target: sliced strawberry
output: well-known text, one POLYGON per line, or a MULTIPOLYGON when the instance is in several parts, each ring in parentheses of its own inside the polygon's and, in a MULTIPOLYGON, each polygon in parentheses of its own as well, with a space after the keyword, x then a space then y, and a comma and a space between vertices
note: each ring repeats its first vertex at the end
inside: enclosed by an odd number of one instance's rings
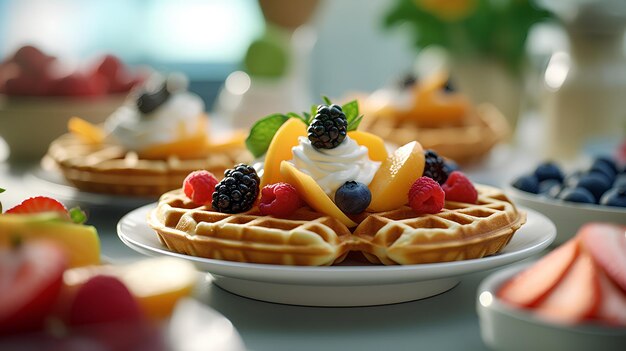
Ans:
POLYGON ((593 258, 604 270, 611 279, 626 293, 626 229, 624 226, 602 223, 589 223, 580 229, 578 235, 584 248, 589 251, 593 258))
POLYGON ((498 292, 498 296, 505 301, 518 306, 525 307, 530 307, 535 305, 541 301, 556 285, 560 281, 574 261, 579 251, 579 247, 578 240, 573 239, 550 253, 514 278, 508 281, 498 292))
POLYGON ((594 315, 600 306, 601 301, 601 297, 599 275, 600 271, 589 254, 581 250, 578 256, 564 277, 543 301, 536 307, 536 313, 545 318, 552 320, 570 324, 579 322, 594 315))
POLYGON ((626 326, 626 295, 608 278, 604 272, 600 272, 599 277, 602 299, 595 317, 604 322, 614 325, 626 326))
POLYGON ((36 197, 28 198, 18 205, 6 211, 7 214, 30 214, 46 212, 56 212, 60 214, 65 218, 70 219, 68 211, 65 206, 56 200, 48 197, 42 196, 38 196, 36 197))

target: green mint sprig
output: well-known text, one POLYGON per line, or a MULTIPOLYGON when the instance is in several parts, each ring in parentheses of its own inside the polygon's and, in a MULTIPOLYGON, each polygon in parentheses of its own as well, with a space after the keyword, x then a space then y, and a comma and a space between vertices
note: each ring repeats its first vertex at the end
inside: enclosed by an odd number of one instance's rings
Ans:
MULTIPOLYGON (((290 118, 296 118, 300 120, 306 125, 310 125, 316 114, 318 105, 312 105, 309 112, 304 112, 301 114, 290 112, 286 114, 275 113, 264 117, 258 120, 251 128, 250 133, 245 142, 248 149, 255 157, 260 157, 267 152, 272 139, 282 124, 290 118)), ((364 115, 359 115, 359 108, 357 100, 353 100, 341 106, 342 110, 346 116, 347 122, 347 131, 352 131, 357 129, 364 115)), ((322 96, 324 103, 328 105, 332 105, 332 101, 327 96, 322 96)))
POLYGON ((69 209, 69 213, 71 221, 76 224, 82 224, 86 222, 87 220, 87 216, 85 212, 78 207, 76 207, 69 209))

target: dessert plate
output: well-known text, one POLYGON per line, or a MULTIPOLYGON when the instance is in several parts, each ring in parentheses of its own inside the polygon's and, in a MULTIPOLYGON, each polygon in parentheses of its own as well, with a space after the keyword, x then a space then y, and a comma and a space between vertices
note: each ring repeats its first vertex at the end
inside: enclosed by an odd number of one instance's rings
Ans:
POLYGON ((505 186, 505 193, 517 204, 531 208, 547 216, 556 225, 557 231, 557 235, 554 244, 558 245, 574 237, 579 228, 584 224, 590 222, 610 222, 626 225, 626 208, 588 204, 583 204, 563 201, 525 192, 510 186, 505 186))
POLYGON ((425 298, 445 292, 458 284, 462 275, 494 268, 524 259, 533 255, 548 247, 555 237, 556 231, 554 224, 547 218, 536 211, 524 209, 527 213, 527 223, 518 230, 510 242, 499 254, 478 259, 440 263, 399 266, 383 266, 351 261, 345 262, 340 265, 327 267, 306 267, 243 263, 210 259, 180 254, 169 250, 160 242, 156 234, 148 225, 146 221, 149 211, 155 208, 157 204, 150 204, 131 211, 118 222, 117 229, 119 238, 129 247, 141 253, 154 256, 163 255, 181 258, 190 261, 200 270, 211 274, 216 285, 235 294, 264 301, 287 304, 313 306, 363 306, 388 304, 410 301, 425 298))

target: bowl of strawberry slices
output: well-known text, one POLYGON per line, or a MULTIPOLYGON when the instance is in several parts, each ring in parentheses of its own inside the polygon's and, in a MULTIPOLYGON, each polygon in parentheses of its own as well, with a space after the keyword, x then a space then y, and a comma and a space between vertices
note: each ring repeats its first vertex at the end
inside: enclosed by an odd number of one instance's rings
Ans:
POLYGON ((112 55, 105 55, 92 62, 86 62, 80 68, 68 70, 68 64, 32 46, 27 45, 20 48, 12 54, 0 61, 0 135, 8 144, 10 150, 9 159, 26 161, 37 159, 44 155, 50 142, 67 131, 67 122, 71 116, 78 116, 93 123, 100 123, 123 103, 130 90, 143 79, 144 73, 134 73, 118 58, 112 55))
POLYGON ((493 349, 504 350, 624 350, 626 343, 626 226, 606 223, 588 223, 581 228, 575 236, 534 263, 515 266, 491 275, 481 283, 478 292, 477 307, 483 341, 493 349))

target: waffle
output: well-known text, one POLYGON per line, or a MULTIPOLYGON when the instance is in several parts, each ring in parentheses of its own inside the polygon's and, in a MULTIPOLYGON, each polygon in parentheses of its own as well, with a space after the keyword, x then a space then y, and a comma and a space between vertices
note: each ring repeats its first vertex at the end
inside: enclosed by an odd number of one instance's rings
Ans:
POLYGON ((141 159, 136 153, 126 151, 122 146, 111 144, 90 144, 73 134, 69 133, 58 138, 52 142, 42 163, 44 169, 49 170, 54 167, 59 170, 67 181, 77 188, 85 191, 120 195, 143 196, 157 197, 167 191, 180 187, 185 177, 194 170, 203 169, 209 170, 218 177, 222 176, 224 171, 237 163, 250 161, 251 157, 243 146, 234 146, 212 150, 211 154, 203 158, 191 159, 180 159, 176 157, 171 157, 165 160, 155 160, 141 159))
POLYGON ((212 211, 203 206, 198 207, 192 203, 178 189, 162 196, 156 209, 151 212, 148 219, 149 224, 157 233, 161 242, 171 250, 184 254, 208 258, 242 262, 293 265, 328 265, 340 263, 351 252, 361 252, 370 263, 388 265, 439 262, 478 258, 499 252, 510 240, 515 231, 526 221, 525 213, 519 212, 500 190, 485 186, 477 186, 479 197, 478 204, 447 202, 445 208, 439 214, 418 216, 407 206, 388 212, 364 214, 359 225, 352 231, 337 220, 313 211, 306 207, 298 209, 294 215, 285 220, 261 215, 256 208, 246 213, 231 215, 212 211))
POLYGON ((480 159, 496 144, 508 137, 510 131, 506 120, 494 106, 489 104, 481 104, 476 107, 474 113, 467 117, 461 125, 449 125, 437 127, 423 127, 412 121, 408 120, 401 121, 383 113, 371 112, 364 111, 368 117, 361 123, 360 129, 370 132, 395 145, 402 145, 417 139, 425 149, 432 149, 442 156, 453 159, 458 162, 465 163, 480 159))

